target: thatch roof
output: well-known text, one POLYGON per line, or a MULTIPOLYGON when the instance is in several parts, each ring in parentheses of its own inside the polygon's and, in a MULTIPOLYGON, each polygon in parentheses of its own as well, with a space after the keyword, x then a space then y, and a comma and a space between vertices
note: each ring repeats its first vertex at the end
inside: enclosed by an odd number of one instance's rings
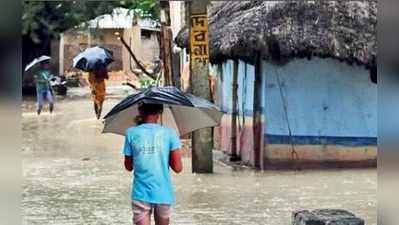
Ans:
MULTIPOLYGON (((210 55, 212 63, 218 63, 230 59, 240 59, 252 63, 255 57, 259 52, 264 58, 279 62, 284 62, 295 57, 310 57, 314 56, 325 57, 330 57, 349 62, 370 66, 375 66, 375 59, 377 52, 376 36, 377 16, 377 0, 357 1, 348 1, 344 0, 332 1, 283 1, 275 2, 256 0, 251 1, 233 1, 213 3, 208 12, 210 28, 210 55)), ((188 28, 183 28, 174 41, 179 47, 188 48, 188 28)))

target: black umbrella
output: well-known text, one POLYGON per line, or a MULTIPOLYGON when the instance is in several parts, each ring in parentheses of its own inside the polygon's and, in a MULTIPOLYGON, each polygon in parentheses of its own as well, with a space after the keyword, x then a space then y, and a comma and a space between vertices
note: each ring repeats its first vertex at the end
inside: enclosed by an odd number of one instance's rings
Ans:
POLYGON ((84 51, 77 55, 73 60, 73 67, 87 72, 94 71, 102 67, 106 67, 106 66, 114 61, 113 58, 113 53, 111 50, 105 49, 106 48, 95 46, 97 47, 88 48, 84 51))
POLYGON ((130 96, 123 100, 112 109, 104 118, 105 119, 103 133, 114 133, 124 135, 127 128, 136 125, 135 118, 138 114, 138 107, 139 103, 155 103, 164 105, 164 112, 162 115, 161 121, 164 126, 170 127, 176 129, 180 136, 202 128, 217 126, 220 122, 223 114, 218 107, 206 100, 189 94, 186 94, 174 87, 154 87, 130 96))

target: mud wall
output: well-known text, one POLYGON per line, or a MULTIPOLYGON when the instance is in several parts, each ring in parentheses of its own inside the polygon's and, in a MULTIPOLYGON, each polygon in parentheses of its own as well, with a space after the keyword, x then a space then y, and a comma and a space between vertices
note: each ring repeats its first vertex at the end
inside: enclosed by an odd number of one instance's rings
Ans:
MULTIPOLYGON (((267 62, 263 62, 263 82, 264 92, 263 96, 264 138, 264 160, 265 168, 271 166, 301 164, 328 166, 335 165, 346 167, 353 165, 358 167, 375 165, 377 153, 377 86, 370 81, 367 70, 359 66, 351 66, 333 59, 327 59, 313 58, 312 60, 302 59, 296 59, 285 65, 275 65, 267 62)), ((239 62, 239 78, 238 103, 239 113, 238 144, 241 156, 244 162, 253 165, 252 115, 253 111, 253 88, 254 66, 239 62)), ((231 145, 230 136, 231 132, 232 84, 233 62, 229 61, 219 67, 217 91, 218 95, 218 104, 228 114, 223 118, 222 125, 217 130, 218 148, 229 154, 231 145)))
MULTIPOLYGON (((245 63, 240 61, 239 63, 238 84, 238 111, 239 113, 237 131, 237 142, 238 150, 243 161, 248 164, 253 164, 253 143, 252 120, 254 84, 254 66, 245 63)), ((223 118, 221 127, 217 128, 217 143, 220 145, 217 147, 229 155, 231 147, 231 124, 232 100, 232 83, 233 61, 228 61, 228 62, 218 67, 217 74, 217 103, 226 114, 223 118)))

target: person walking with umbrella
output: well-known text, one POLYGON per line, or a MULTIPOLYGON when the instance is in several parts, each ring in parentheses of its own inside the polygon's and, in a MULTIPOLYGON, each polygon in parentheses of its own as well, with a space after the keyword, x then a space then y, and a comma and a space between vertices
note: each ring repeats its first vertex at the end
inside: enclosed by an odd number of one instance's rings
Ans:
POLYGON ((168 225, 171 212, 171 205, 175 203, 175 195, 169 171, 169 167, 178 174, 182 171, 181 149, 181 143, 179 137, 174 129, 164 127, 159 124, 160 118, 163 111, 163 104, 149 104, 143 103, 138 108, 142 120, 140 125, 127 129, 125 138, 125 142, 123 152, 125 158, 124 163, 126 170, 130 172, 134 171, 133 175, 134 177, 131 194, 133 213, 133 223, 137 225, 151 225, 151 213, 154 212, 155 225, 168 225))
POLYGON ((37 101, 37 114, 40 115, 41 111, 42 111, 45 100, 47 100, 49 104, 49 109, 50 113, 52 113, 54 109, 54 98, 53 91, 49 82, 51 76, 49 68, 50 64, 49 62, 50 58, 51 57, 45 56, 40 56, 42 57, 35 58, 31 63, 26 66, 25 71, 27 71, 37 66, 37 65, 41 66, 34 72, 34 79, 36 87, 37 101))
POLYGON ((44 101, 47 100, 49 104, 49 112, 52 113, 54 108, 54 99, 53 92, 49 83, 50 76, 49 65, 50 65, 48 60, 40 62, 40 69, 34 74, 34 78, 36 83, 37 99, 37 113, 39 116, 41 112, 43 107, 44 101))
POLYGON ((127 97, 114 107, 105 117, 103 133, 112 133, 125 135, 125 142, 123 150, 125 168, 129 171, 134 171, 134 177, 131 194, 133 209, 133 220, 135 225, 149 225, 151 220, 151 213, 154 212, 155 225, 168 225, 169 221, 171 205, 175 204, 175 196, 170 177, 169 168, 178 173, 182 172, 181 151, 181 143, 179 137, 201 128, 216 126, 220 124, 223 114, 218 107, 206 100, 189 94, 185 94, 175 87, 153 87, 127 97))
POLYGON ((90 86, 92 98, 94 103, 94 109, 97 119, 100 119, 102 110, 103 103, 105 99, 106 92, 106 88, 105 79, 109 79, 107 70, 105 66, 103 66, 92 72, 89 72, 88 81, 90 86))
POLYGON ((96 46, 98 47, 89 48, 84 51, 76 56, 73 60, 73 66, 84 71, 89 72, 88 80, 90 85, 91 93, 94 104, 94 109, 97 119, 100 119, 102 110, 103 103, 105 99, 106 91, 106 87, 105 80, 109 78, 108 76, 107 65, 113 62, 113 54, 111 50, 96 46))

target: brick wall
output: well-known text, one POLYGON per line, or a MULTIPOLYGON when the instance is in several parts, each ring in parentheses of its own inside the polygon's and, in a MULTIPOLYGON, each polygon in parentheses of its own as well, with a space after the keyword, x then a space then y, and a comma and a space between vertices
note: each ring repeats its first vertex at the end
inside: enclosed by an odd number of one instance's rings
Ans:
MULTIPOLYGON (((119 71, 123 70, 122 50, 123 46, 116 38, 114 34, 116 32, 124 32, 119 29, 105 29, 93 31, 90 37, 91 47, 99 45, 104 47, 112 51, 114 56, 114 62, 110 64, 108 68, 110 72, 119 71)), ((73 67, 73 58, 82 51, 88 47, 89 38, 87 33, 85 33, 74 31, 69 31, 64 34, 64 70, 69 72, 72 71, 77 72, 78 70, 73 67)))

